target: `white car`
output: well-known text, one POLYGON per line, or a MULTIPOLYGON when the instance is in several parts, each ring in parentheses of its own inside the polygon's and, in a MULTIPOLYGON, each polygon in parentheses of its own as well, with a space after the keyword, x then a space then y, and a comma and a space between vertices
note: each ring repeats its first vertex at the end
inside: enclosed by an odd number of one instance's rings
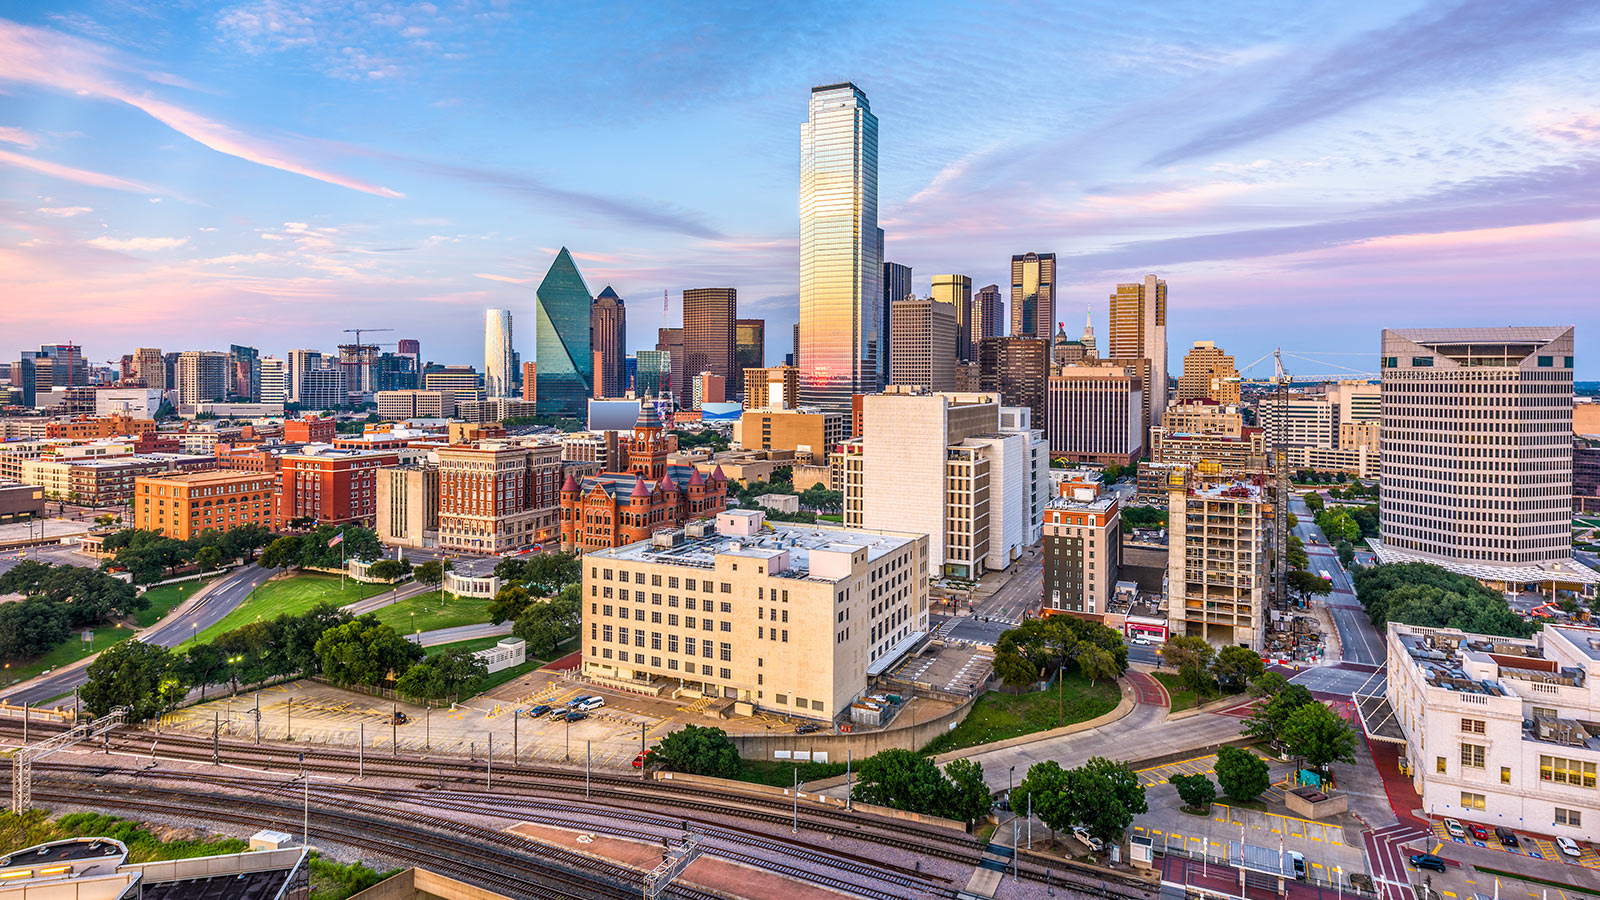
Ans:
POLYGON ((1073 828, 1073 834, 1078 840, 1097 852, 1103 849, 1103 842, 1099 839, 1089 834, 1084 827, 1078 826, 1073 828))
POLYGON ((1465 840, 1466 836, 1465 829, 1460 822, 1454 819, 1445 819, 1443 823, 1447 832, 1452 838, 1465 840))
POLYGON ((1567 856, 1577 858, 1581 856, 1581 850, 1578 845, 1572 838, 1563 836, 1555 838, 1555 842, 1562 853, 1567 856))
POLYGON ((580 703, 578 708, 586 712, 592 711, 605 706, 605 702, 604 698, 597 696, 592 696, 585 699, 580 703))

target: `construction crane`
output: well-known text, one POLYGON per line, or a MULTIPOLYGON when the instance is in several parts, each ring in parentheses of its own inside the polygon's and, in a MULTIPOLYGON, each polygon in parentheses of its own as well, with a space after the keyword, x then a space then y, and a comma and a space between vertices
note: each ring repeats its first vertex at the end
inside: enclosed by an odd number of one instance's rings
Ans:
POLYGON ((1293 381, 1283 366, 1281 351, 1275 350, 1273 354, 1274 372, 1271 382, 1274 386, 1273 398, 1276 402, 1275 423, 1273 438, 1273 462, 1275 471, 1277 512, 1274 519, 1275 547, 1274 563, 1275 597, 1277 603, 1287 609, 1289 599, 1287 551, 1289 544, 1289 515, 1290 511, 1289 490, 1290 482, 1287 449, 1287 430, 1284 426, 1285 415, 1282 407, 1283 387, 1293 381))
POLYGON ((391 328, 357 328, 353 329, 344 329, 344 333, 355 333, 355 344, 359 346, 361 343, 361 334, 364 332, 391 332, 395 330, 391 328))

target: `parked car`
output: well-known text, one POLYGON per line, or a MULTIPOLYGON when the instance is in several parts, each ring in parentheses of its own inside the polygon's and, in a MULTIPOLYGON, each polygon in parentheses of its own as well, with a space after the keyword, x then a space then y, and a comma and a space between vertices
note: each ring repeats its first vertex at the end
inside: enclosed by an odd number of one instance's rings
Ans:
POLYGON ((1577 858, 1581 856, 1581 850, 1577 843, 1571 838, 1563 836, 1555 838, 1555 842, 1562 854, 1573 858, 1577 858))
POLYGON ((1089 834, 1085 828, 1081 826, 1076 826, 1073 830, 1074 836, 1081 842, 1088 846, 1093 850, 1099 852, 1103 847, 1103 842, 1099 839, 1089 834))
POLYGON ((796 727, 795 734, 808 734, 818 732, 822 727, 814 723, 805 723, 796 727))
POLYGON ((591 696, 586 698, 579 704, 577 708, 584 711, 592 711, 605 706, 605 702, 604 698, 597 696, 591 696))
POLYGON ((641 768, 648 763, 649 757, 653 755, 653 750, 643 753, 637 754, 632 763, 633 768, 641 768))
POLYGON ((590 718, 588 714, 580 710, 572 710, 566 714, 566 720, 568 723, 581 721, 590 718))
POLYGON ((553 711, 550 715, 550 720, 555 722, 564 721, 572 710, 562 709, 553 711))
POLYGON ((1473 838, 1483 841, 1487 840, 1489 836, 1489 831, 1483 826, 1479 824, 1473 823, 1468 825, 1468 829, 1473 838))
POLYGON ((1289 850, 1288 854, 1290 858, 1293 870, 1293 877, 1298 880, 1305 880, 1307 873, 1306 861, 1303 855, 1297 851, 1289 850))
POLYGON ((1504 827, 1496 827, 1495 833, 1503 846, 1510 848, 1517 848, 1519 845, 1518 839, 1515 833, 1509 829, 1504 827))
POLYGON ((1418 869, 1428 869, 1439 872, 1445 871, 1446 867, 1445 860, 1430 853, 1414 854, 1409 859, 1412 866, 1418 869))
POLYGON ((569 700, 565 705, 569 708, 578 708, 585 700, 589 699, 590 695, 579 695, 569 700))
POLYGON ((552 708, 548 705, 542 704, 532 708, 528 713, 529 718, 538 718, 550 713, 552 708))
POLYGON ((1465 839, 1466 835, 1465 829, 1460 822, 1454 819, 1445 819, 1443 823, 1447 832, 1452 838, 1465 839))

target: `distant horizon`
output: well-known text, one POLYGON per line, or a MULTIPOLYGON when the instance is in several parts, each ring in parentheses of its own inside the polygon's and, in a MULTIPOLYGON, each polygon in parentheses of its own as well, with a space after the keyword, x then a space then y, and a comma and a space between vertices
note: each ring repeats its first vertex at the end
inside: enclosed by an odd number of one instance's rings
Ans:
POLYGON ((1114 285, 1153 273, 1169 282, 1169 373, 1195 340, 1213 340, 1243 367, 1282 346, 1296 374, 1375 371, 1382 328, 1566 323, 1578 327, 1577 375, 1600 377, 1584 338, 1600 324, 1600 215, 1592 201, 1600 176, 1600 49, 1590 40, 1600 7, 1540 0, 1192 6, 1088 1, 1011 19, 980 3, 777 8, 757 27, 734 5, 512 9, 490 1, 394 8, 383 15, 295 0, 232 0, 202 9, 147 8, 104 0, 11 4, 0 13, 0 288, 7 320, 0 360, 45 343, 74 341, 103 363, 142 345, 170 351, 249 345, 275 357, 299 347, 330 350, 357 325, 418 336, 427 360, 483 367, 483 309, 510 309, 522 358, 533 362, 534 290, 561 245, 570 247, 592 295, 611 284, 630 307, 629 352, 653 348, 657 327, 680 325, 682 289, 734 286, 742 317, 767 320, 767 363, 781 362, 798 309, 798 137, 811 87, 847 80, 862 87, 880 124, 879 194, 886 260, 909 265, 920 296, 935 274, 960 273, 1007 290, 1012 253, 1057 253, 1056 319, 1076 333, 1088 308, 1101 335, 1114 285), (1030 47, 1030 66, 973 64, 1012 57, 1030 47))

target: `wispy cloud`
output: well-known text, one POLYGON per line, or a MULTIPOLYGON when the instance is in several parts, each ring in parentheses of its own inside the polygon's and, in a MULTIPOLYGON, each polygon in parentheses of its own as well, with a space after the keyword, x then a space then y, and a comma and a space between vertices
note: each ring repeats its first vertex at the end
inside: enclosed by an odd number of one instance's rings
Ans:
POLYGON ((154 97, 147 91, 130 88, 111 75, 110 71, 132 67, 97 45, 45 29, 39 29, 0 19, 0 80, 38 85, 76 94, 118 101, 140 110, 178 132, 215 151, 255 163, 365 193, 388 198, 404 197, 399 191, 326 170, 293 158, 288 152, 262 137, 246 134, 226 124, 154 97))
POLYGON ((112 175, 67 166, 6 151, 0 149, 0 164, 8 165, 71 181, 89 186, 146 194, 155 192, 154 188, 112 175))
POLYGON ((9 126, 0 126, 0 141, 10 143, 28 149, 34 149, 38 144, 37 138, 22 129, 9 126))
POLYGON ((88 244, 105 250, 122 251, 155 251, 172 249, 186 245, 189 238, 163 237, 140 237, 121 239, 102 236, 89 240, 88 244))
POLYGON ((1594 4, 1538 0, 1457 0, 1453 2, 1435 2, 1389 27, 1358 35, 1328 53, 1264 103, 1246 113, 1229 118, 1150 158, 1149 165, 1161 166, 1251 143, 1369 101, 1421 87, 1432 88, 1470 78, 1479 79, 1515 67, 1558 56, 1564 47, 1574 51, 1588 47, 1593 37, 1573 25, 1596 15, 1594 4))
POLYGON ((48 207, 38 208, 36 212, 47 215, 65 218, 69 218, 88 213, 93 212, 92 207, 80 206, 71 206, 69 207, 48 207))

